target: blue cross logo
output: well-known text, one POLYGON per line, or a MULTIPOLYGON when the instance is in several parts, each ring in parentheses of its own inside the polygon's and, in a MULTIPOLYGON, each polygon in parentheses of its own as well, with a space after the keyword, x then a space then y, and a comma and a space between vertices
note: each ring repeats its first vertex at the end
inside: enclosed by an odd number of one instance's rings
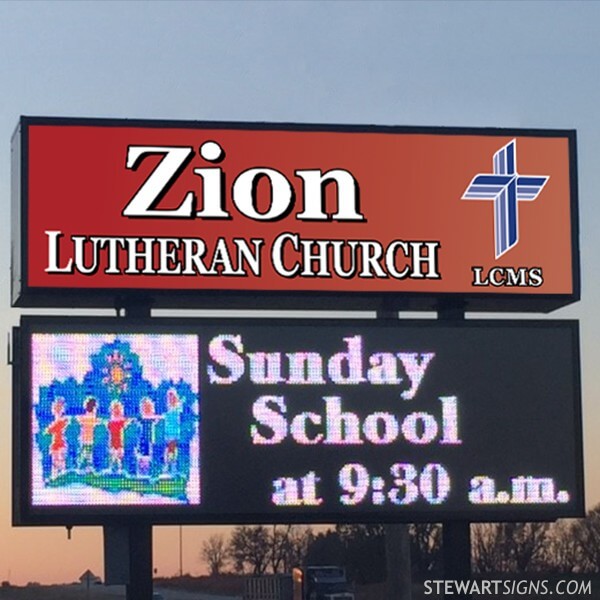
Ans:
POLYGON ((493 158, 493 174, 480 173, 475 176, 462 196, 462 200, 494 200, 495 255, 497 259, 517 244, 519 239, 517 201, 532 201, 536 199, 548 180, 550 176, 523 176, 518 174, 516 170, 516 140, 513 140, 496 152, 493 158))

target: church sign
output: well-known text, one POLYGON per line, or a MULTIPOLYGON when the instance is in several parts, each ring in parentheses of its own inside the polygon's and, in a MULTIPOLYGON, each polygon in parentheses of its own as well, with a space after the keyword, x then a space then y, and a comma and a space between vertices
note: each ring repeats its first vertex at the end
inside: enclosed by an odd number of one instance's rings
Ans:
POLYGON ((156 306, 225 307, 317 307, 435 309, 448 300, 471 310, 549 310, 579 299, 578 231, 576 189, 575 135, 573 131, 336 126, 248 123, 180 122, 22 117, 13 139, 13 304, 17 306, 113 306, 116 297, 143 296, 156 306))
POLYGON ((396 319, 281 320, 273 319, 147 319, 24 317, 15 333, 14 405, 15 429, 13 522, 22 525, 102 523, 136 517, 158 523, 292 523, 544 520, 580 516, 584 513, 578 325, 575 321, 485 320, 448 321, 396 319))

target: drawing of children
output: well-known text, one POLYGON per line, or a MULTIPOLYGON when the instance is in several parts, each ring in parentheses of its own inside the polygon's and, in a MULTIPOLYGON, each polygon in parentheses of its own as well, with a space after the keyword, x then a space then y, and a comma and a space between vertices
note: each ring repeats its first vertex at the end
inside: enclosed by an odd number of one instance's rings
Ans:
POLYGON ((123 431, 127 421, 124 416, 123 407, 121 402, 114 400, 110 406, 110 419, 108 423, 108 427, 110 440, 110 467, 119 473, 122 469, 123 451, 124 442, 123 431))
POLYGON ((85 413, 77 417, 81 427, 80 436, 81 455, 79 467, 87 471, 91 471, 92 467, 94 436, 94 429, 98 421, 96 414, 97 410, 97 404, 96 399, 92 396, 88 396, 84 403, 84 407, 85 413))
POLYGON ((143 476, 150 476, 150 471, 152 448, 154 441, 154 426, 159 417, 155 412, 155 407, 153 401, 147 396, 140 401, 140 418, 139 459, 139 474, 143 476))
POLYGON ((165 449, 165 469, 168 474, 176 474, 178 446, 180 437, 181 421, 181 402, 176 390, 174 388, 170 388, 167 393, 167 410, 164 415, 165 437, 166 448, 165 449))
POLYGON ((164 419, 161 417, 156 420, 153 432, 153 440, 151 450, 150 475, 152 479, 157 480, 163 473, 164 467, 166 442, 165 441, 165 432, 164 419))
POLYGON ((71 418, 65 430, 65 436, 67 445, 66 466, 67 470, 74 471, 78 468, 80 444, 80 438, 81 428, 77 419, 71 418))
POLYGON ((110 464, 109 445, 109 430, 106 421, 98 419, 98 421, 94 428, 93 437, 92 464, 96 473, 106 472, 109 468, 110 464))
POLYGON ((50 453, 50 447, 52 440, 52 435, 48 433, 47 428, 38 432, 36 437, 37 437, 39 448, 42 456, 42 460, 41 464, 42 468, 42 475, 44 482, 48 483, 51 479, 52 469, 52 456, 50 453))
POLYGON ((65 403, 64 398, 57 398, 52 405, 52 412, 54 419, 47 428, 47 432, 51 435, 51 441, 49 449, 51 457, 52 465, 51 477, 54 478, 65 471, 66 463, 65 459, 66 454, 65 431, 68 421, 64 414, 65 403))
POLYGON ((124 449, 123 456, 123 472, 129 477, 136 477, 138 474, 138 460, 137 449, 139 444, 141 428, 136 419, 129 419, 124 429, 123 436, 124 449))

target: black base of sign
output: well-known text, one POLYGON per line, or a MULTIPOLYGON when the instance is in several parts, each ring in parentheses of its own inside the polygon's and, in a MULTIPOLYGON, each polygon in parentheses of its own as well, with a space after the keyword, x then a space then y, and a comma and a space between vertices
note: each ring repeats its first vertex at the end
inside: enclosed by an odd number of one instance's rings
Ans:
POLYGON ((127 525, 119 525, 103 526, 104 543, 105 585, 126 584, 126 600, 151 600, 153 592, 152 534, 152 525, 145 522, 133 522, 127 525))
MULTIPOLYGON (((443 549, 444 571, 444 579, 454 581, 466 581, 470 579, 471 575, 471 546, 470 523, 463 521, 443 522, 443 549)), ((459 593, 455 598, 462 599, 470 599, 472 595, 465 593, 459 593)))

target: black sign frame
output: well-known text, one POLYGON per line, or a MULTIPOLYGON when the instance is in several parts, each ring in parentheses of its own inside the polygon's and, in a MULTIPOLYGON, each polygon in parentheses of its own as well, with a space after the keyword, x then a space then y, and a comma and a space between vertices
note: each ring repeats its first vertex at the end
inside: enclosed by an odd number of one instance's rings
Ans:
POLYGON ((11 192, 13 245, 11 287, 11 304, 16 307, 60 307, 117 308, 141 302, 157 308, 297 309, 364 310, 435 311, 450 307, 468 311, 487 312, 539 312, 546 313, 581 300, 577 158, 577 135, 574 129, 562 129, 402 126, 334 124, 122 119, 21 116, 12 138, 11 192), (29 128, 36 125, 117 127, 242 130, 247 131, 382 133, 393 134, 459 135, 534 137, 561 137, 568 140, 570 177, 569 182, 571 225, 570 235, 572 288, 571 293, 546 293, 542 294, 484 292, 475 287, 470 291, 437 293, 421 292, 306 291, 235 290, 204 288, 189 290, 122 288, 38 287, 29 284, 27 268, 29 252, 28 242, 29 186, 29 128))
MULTIPOLYGON (((74 506, 34 507, 31 502, 31 413, 29 391, 32 387, 29 342, 33 333, 173 333, 196 332, 198 328, 256 328, 275 327, 319 330, 319 321, 302 319, 242 319, 238 318, 216 319, 154 318, 150 319, 37 317, 23 316, 19 327, 13 331, 14 362, 13 367, 13 525, 84 525, 126 523, 131 519, 150 524, 217 524, 366 522, 498 521, 553 520, 557 518, 583 516, 585 509, 584 503, 579 330, 578 321, 538 320, 485 320, 447 321, 400 319, 351 319, 323 320, 322 326, 367 328, 384 333, 385 329, 406 327, 431 332, 434 337, 443 328, 458 337, 469 331, 514 328, 550 331, 554 329, 564 332, 571 344, 570 372, 563 371, 560 376, 569 378, 574 405, 567 410, 574 418, 568 429, 572 433, 574 454, 570 458, 574 483, 573 500, 567 508, 557 505, 519 505, 510 510, 500 511, 483 506, 467 510, 438 513, 430 508, 412 508, 400 515, 390 510, 379 512, 359 510, 345 511, 338 510, 309 513, 302 507, 287 507, 281 512, 232 513, 206 512, 190 506, 74 506)), ((531 360, 542 360, 537 356, 531 360)))

